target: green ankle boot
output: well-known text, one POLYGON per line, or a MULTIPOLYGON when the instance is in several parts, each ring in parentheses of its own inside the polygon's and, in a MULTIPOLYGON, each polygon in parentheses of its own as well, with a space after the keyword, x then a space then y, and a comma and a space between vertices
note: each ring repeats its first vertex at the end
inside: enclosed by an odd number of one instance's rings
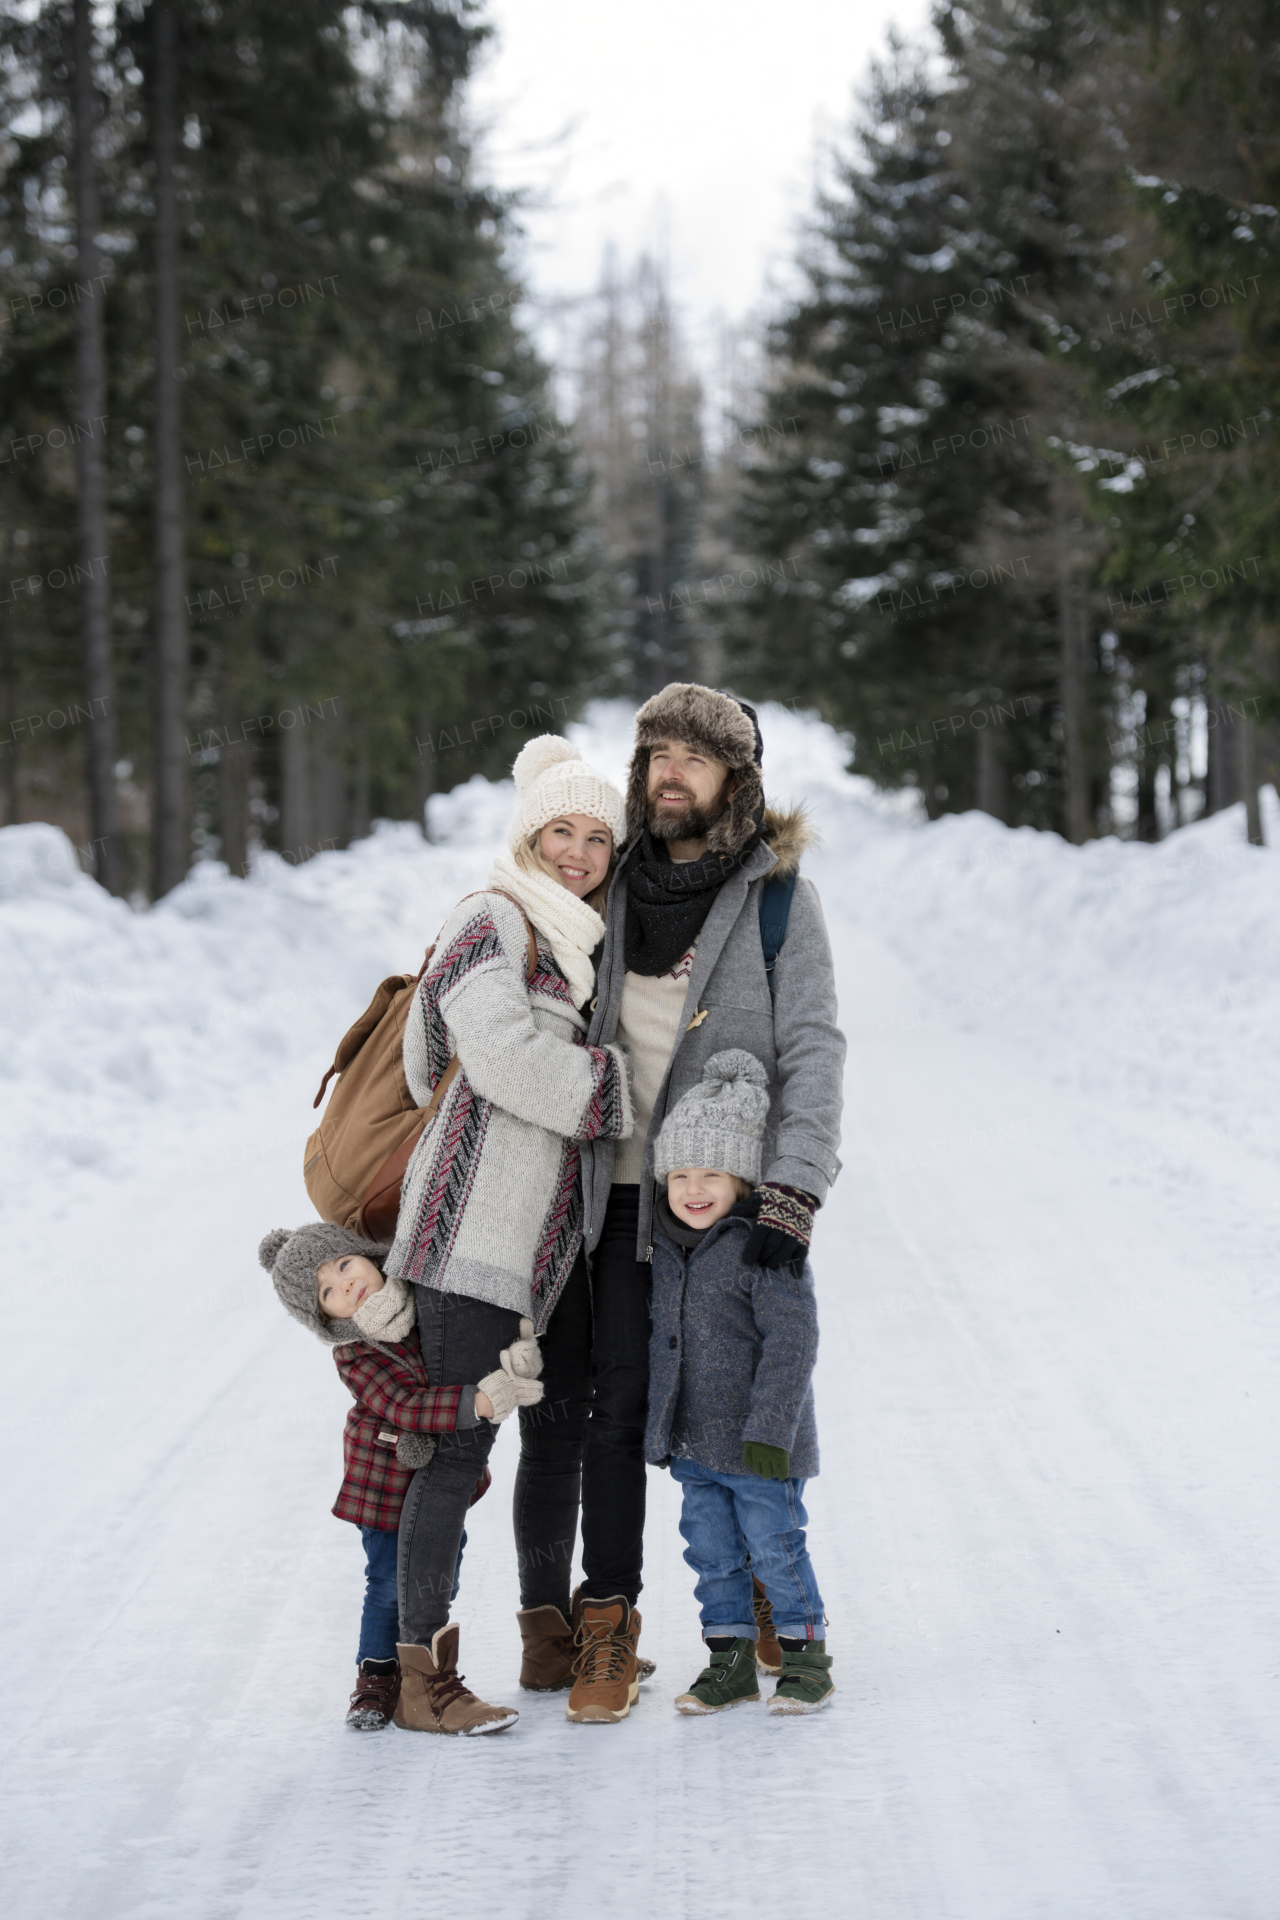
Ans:
POLYGON ((758 1701, 760 1697, 756 1669, 754 1640, 738 1638, 727 1651, 710 1651, 710 1662, 685 1693, 677 1697, 674 1703, 680 1713, 694 1715, 715 1713, 748 1701, 758 1701))
POLYGON ((826 1654, 824 1640, 812 1642, 799 1651, 781 1650, 781 1678, 768 1704, 768 1711, 778 1714, 804 1714, 817 1711, 827 1706, 834 1696, 834 1684, 830 1676, 834 1658, 826 1654))

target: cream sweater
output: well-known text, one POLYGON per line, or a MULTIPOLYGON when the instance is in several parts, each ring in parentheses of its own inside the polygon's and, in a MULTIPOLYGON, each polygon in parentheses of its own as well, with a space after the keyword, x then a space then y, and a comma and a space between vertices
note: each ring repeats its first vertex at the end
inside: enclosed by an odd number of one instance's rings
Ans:
POLYGON ((647 976, 625 972, 616 1039, 626 1053, 631 1073, 631 1095, 635 1121, 634 1131, 614 1148, 613 1184, 639 1184, 642 1177, 647 1134, 657 1096, 681 1028, 695 948, 692 944, 673 968, 659 976, 647 976))

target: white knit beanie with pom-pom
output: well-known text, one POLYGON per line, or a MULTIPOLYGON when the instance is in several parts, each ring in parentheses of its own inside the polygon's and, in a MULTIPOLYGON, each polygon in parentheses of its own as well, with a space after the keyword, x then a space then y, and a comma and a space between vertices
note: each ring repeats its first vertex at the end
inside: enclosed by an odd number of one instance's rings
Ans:
POLYGON ((513 772, 519 800, 507 840, 513 853, 518 852, 531 836, 553 820, 568 814, 580 814, 602 821, 612 833, 615 849, 621 845, 625 835, 626 814, 622 795, 610 782, 583 761, 577 748, 560 735, 541 735, 529 741, 515 760, 513 772))

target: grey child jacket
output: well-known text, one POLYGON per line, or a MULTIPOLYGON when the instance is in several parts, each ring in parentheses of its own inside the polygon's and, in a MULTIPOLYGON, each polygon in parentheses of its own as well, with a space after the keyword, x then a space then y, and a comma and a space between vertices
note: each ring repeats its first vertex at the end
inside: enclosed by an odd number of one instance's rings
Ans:
POLYGON ((819 1460, 811 1376, 818 1351, 818 1326, 812 1271, 807 1261, 800 1275, 745 1265, 740 1256, 753 1221, 728 1216, 710 1228, 701 1244, 687 1253, 659 1230, 654 1237, 649 1406, 644 1455, 651 1464, 666 1464, 672 1457, 687 1458, 714 1472, 743 1475, 742 1442, 752 1439, 788 1451, 791 1478, 809 1479, 818 1474, 819 1460))
MULTIPOLYGON (((770 1105, 763 1144, 762 1180, 801 1188, 823 1201, 840 1168, 838 1153, 846 1044, 838 1025, 832 956, 817 890, 803 875, 796 882, 786 937, 775 964, 773 999, 765 970, 759 928, 759 898, 769 874, 793 871, 811 837, 800 811, 765 810, 762 842, 721 887, 700 932, 685 1002, 687 1018, 659 1090, 647 1136, 641 1189, 637 1258, 649 1259, 652 1230, 654 1143, 669 1109, 700 1080, 706 1060, 725 1047, 744 1048, 761 1060, 769 1079, 770 1105)), ((601 1046, 615 1043, 625 971, 626 878, 620 867, 611 889, 587 1044, 601 1046)), ((614 1142, 599 1140, 580 1145, 587 1253, 599 1244, 612 1178, 614 1142)))

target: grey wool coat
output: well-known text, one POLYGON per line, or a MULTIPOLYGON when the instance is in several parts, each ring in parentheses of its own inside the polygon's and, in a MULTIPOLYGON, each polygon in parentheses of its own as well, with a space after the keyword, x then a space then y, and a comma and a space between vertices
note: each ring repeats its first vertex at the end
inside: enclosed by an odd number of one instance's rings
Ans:
MULTIPOLYGON (((687 1019, 659 1090, 647 1136, 641 1193, 637 1258, 648 1259, 651 1252, 654 1142, 669 1109, 700 1081, 706 1060, 725 1047, 743 1048, 760 1058, 769 1079, 770 1105, 763 1143, 762 1180, 803 1189, 823 1201, 840 1168, 838 1153, 846 1044, 838 1025, 832 956, 817 890, 802 874, 797 880, 785 938, 774 967, 775 998, 771 1001, 759 931, 760 896, 768 876, 793 871, 811 838, 802 811, 765 811, 763 842, 722 885, 700 932, 686 998, 687 1019)), ((588 1045, 602 1048, 615 1042, 624 980, 625 874, 620 867, 611 888, 588 1045)), ((590 1253, 599 1241, 612 1180, 613 1141, 597 1140, 581 1145, 586 1247, 590 1253)))
POLYGON ((651 1464, 664 1465, 673 1457, 689 1459, 714 1472, 743 1475, 742 1442, 753 1439, 789 1452, 791 1478, 808 1479, 818 1474, 819 1460, 811 1377, 819 1345, 812 1271, 806 1261, 802 1274, 744 1265, 741 1255, 752 1221, 728 1216, 708 1230, 702 1244, 687 1253, 658 1231, 654 1239, 650 1391, 644 1455, 651 1464))

